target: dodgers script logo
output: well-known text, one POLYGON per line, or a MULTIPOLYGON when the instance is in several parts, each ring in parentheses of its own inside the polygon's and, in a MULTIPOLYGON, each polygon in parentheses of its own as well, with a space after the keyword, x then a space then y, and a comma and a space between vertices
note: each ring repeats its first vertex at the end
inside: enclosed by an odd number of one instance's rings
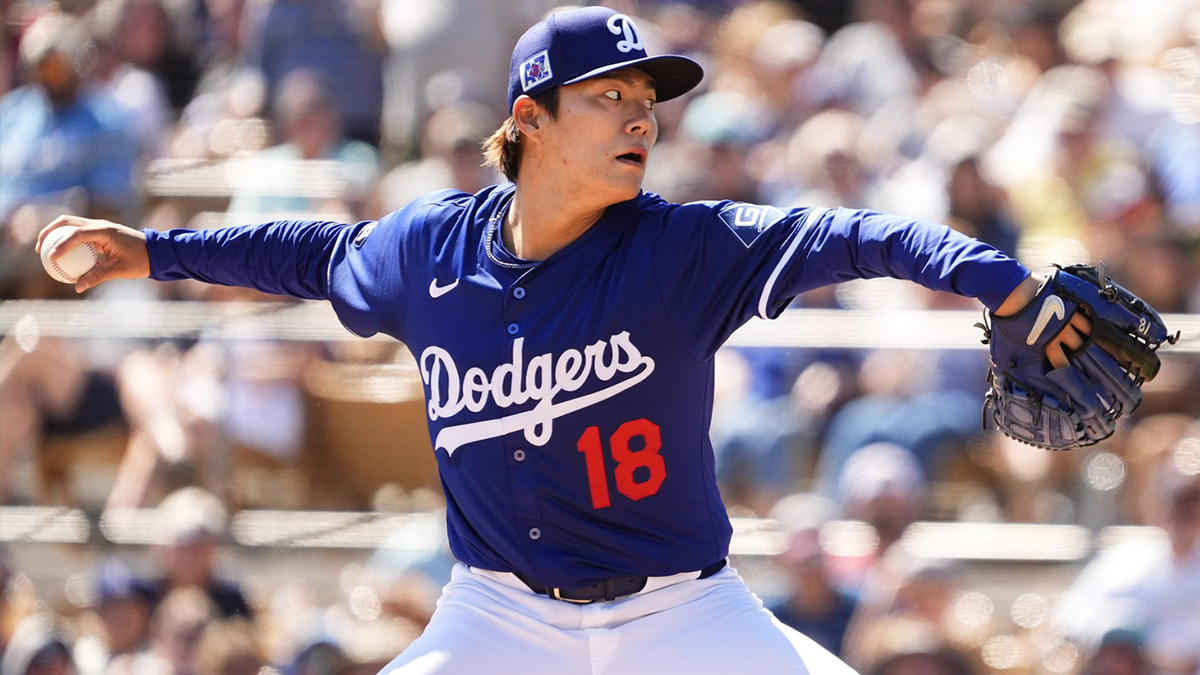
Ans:
POLYGON ((536 400, 536 407, 519 413, 443 427, 434 440, 435 448, 444 448, 450 456, 462 446, 473 442, 502 436, 517 431, 523 431, 528 442, 537 446, 544 446, 552 437, 554 420, 606 400, 636 385, 652 373, 655 365, 653 359, 640 353, 626 331, 579 349, 568 349, 559 354, 545 353, 530 357, 527 363, 523 351, 524 338, 514 339, 511 360, 498 366, 489 374, 475 366, 460 374, 455 361, 445 349, 435 346, 426 347, 419 360, 422 378, 428 389, 428 416, 431 421, 450 418, 465 410, 476 414, 490 402, 502 409, 536 400), (564 400, 556 400, 560 395, 576 391, 594 378, 609 385, 599 390, 564 400))
POLYGON ((616 43, 617 49, 624 54, 631 51, 644 49, 641 37, 636 27, 630 18, 622 14, 615 14, 609 18, 606 25, 612 34, 624 37, 616 43))
POLYGON ((551 78, 552 72, 547 50, 542 50, 531 57, 524 62, 521 67, 522 71, 522 85, 524 91, 528 91, 535 86, 551 78))

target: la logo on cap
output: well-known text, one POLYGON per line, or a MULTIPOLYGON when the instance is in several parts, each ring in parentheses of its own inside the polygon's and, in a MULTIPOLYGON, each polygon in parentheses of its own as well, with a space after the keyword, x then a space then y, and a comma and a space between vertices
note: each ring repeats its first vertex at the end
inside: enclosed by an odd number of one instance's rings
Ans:
POLYGON ((537 85, 549 79, 553 76, 547 50, 542 50, 531 57, 524 62, 521 67, 522 77, 522 86, 524 91, 528 91, 537 85))
POLYGON ((606 24, 611 33, 624 38, 616 43, 616 48, 624 54, 634 50, 643 50, 643 45, 641 37, 636 27, 631 19, 623 14, 615 14, 609 18, 606 24))
POLYGON ((510 111, 520 95, 534 96, 552 87, 570 85, 627 68, 638 69, 653 78, 658 102, 666 101, 684 94, 699 84, 703 76, 701 65, 686 57, 672 54, 648 55, 645 49, 644 36, 631 18, 606 7, 588 6, 552 13, 526 31, 518 41, 509 64, 508 105, 510 111))

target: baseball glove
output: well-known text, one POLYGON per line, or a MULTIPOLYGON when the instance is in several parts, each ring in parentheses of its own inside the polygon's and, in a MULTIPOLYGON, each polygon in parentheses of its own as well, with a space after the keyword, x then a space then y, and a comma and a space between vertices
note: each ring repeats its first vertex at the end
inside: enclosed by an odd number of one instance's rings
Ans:
POLYGON ((1027 307, 1007 318, 989 314, 990 324, 977 324, 985 330, 984 344, 990 344, 991 366, 988 377, 990 386, 983 405, 983 427, 997 428, 1014 439, 1043 448, 1064 450, 1091 445, 1113 434, 1118 418, 1133 412, 1141 402, 1141 385, 1155 377, 1161 363, 1155 351, 1164 341, 1174 343, 1179 335, 1171 336, 1156 310, 1106 276, 1103 267, 1076 265, 1054 269, 1027 307), (1092 329, 1084 344, 1069 355, 1069 365, 1054 369, 1045 356, 1046 347, 1067 325, 1078 308, 1091 321, 1092 329))

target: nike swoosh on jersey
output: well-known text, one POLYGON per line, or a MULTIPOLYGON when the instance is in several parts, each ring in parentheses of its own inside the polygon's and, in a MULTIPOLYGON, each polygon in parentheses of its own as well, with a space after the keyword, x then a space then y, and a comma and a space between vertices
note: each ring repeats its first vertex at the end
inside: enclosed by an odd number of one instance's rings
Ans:
POLYGON ((1027 344, 1031 345, 1035 344, 1048 324, 1052 316, 1061 321, 1065 316, 1065 306, 1063 300, 1057 296, 1051 295, 1046 298, 1039 312, 1039 314, 1027 338, 1027 344))
POLYGON ((429 293, 430 297, 435 299, 438 298, 452 290, 458 285, 460 279, 456 278, 452 283, 443 286, 439 286, 436 278, 431 281, 429 288, 429 293))

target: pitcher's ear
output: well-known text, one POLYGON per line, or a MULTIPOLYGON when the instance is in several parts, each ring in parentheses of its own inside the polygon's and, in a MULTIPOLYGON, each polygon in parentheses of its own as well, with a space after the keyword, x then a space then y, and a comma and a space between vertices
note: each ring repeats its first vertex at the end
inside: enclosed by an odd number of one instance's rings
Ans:
POLYGON ((538 129, 544 112, 539 104, 532 98, 526 95, 521 95, 514 103, 512 113, 513 117, 522 133, 527 133, 538 129))

